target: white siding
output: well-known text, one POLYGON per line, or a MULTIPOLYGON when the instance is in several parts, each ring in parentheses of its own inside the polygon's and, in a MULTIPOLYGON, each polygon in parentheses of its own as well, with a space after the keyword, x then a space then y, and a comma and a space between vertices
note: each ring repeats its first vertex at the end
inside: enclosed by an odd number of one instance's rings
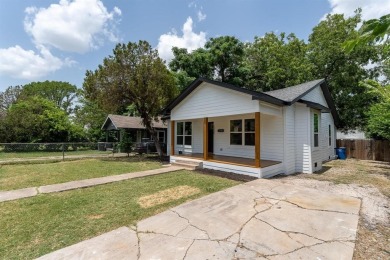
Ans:
POLYGON ((296 170, 295 163, 296 165, 295 156, 296 156, 295 151, 295 106, 287 106, 285 107, 284 108, 284 162, 285 174, 291 174, 296 172, 296 170))
POLYGON ((284 136, 283 138, 284 133, 283 128, 284 130, 283 123, 283 117, 272 116, 261 114, 261 146, 260 144, 261 150, 260 154, 262 159, 279 161, 283 161, 284 153, 283 144, 284 136))
POLYGON ((310 173, 312 172, 311 165, 311 158, 310 121, 310 109, 304 105, 295 103, 295 151, 295 163, 297 172, 310 173))
POLYGON ((203 119, 200 119, 196 120, 192 120, 193 123, 192 124, 193 129, 192 130, 192 145, 193 143, 192 152, 195 153, 203 153, 203 119))
POLYGON ((181 120, 211 117, 225 116, 250 113, 259 111, 259 101, 255 100, 252 100, 252 96, 232 90, 206 83, 203 83, 199 86, 171 111, 171 120, 181 120))
POLYGON ((254 158, 254 146, 236 145, 230 145, 230 120, 241 119, 254 119, 254 113, 251 114, 239 115, 224 117, 209 118, 209 122, 214 122, 214 154, 219 155, 239 157, 248 158, 254 158), (218 132, 218 129, 223 129, 223 132, 218 132))
POLYGON ((320 86, 318 86, 312 90, 303 97, 301 98, 304 100, 313 102, 318 103, 326 107, 328 107, 328 105, 324 96, 322 90, 320 86))

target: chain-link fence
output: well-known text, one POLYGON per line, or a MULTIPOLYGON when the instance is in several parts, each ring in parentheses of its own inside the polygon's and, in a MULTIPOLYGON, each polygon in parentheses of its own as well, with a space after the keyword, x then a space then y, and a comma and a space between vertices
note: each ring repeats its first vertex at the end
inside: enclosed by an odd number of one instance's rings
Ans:
MULTIPOLYGON (((98 142, 96 143, 0 143, 0 161, 4 160, 17 159, 42 158, 46 157, 50 159, 58 159, 85 157, 110 156, 114 156, 118 153, 122 153, 118 147, 118 143, 112 142, 98 142)), ((140 154, 152 154, 157 152, 156 145, 152 142, 143 142, 139 143, 133 143, 132 153, 140 154)), ((166 144, 160 144, 163 153, 166 153, 166 144)))
POLYGON ((59 157, 64 159, 71 156, 76 157, 88 157, 110 155, 118 151, 115 150, 116 144, 114 143, 107 143, 103 142, 101 143, 0 143, 0 160, 4 160, 18 158, 22 158, 51 157, 49 158, 59 157))

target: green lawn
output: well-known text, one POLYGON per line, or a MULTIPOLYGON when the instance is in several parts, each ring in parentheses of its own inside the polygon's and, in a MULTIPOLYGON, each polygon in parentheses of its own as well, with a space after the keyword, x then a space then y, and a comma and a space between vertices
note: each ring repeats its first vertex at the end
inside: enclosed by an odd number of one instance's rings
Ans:
POLYGON ((83 160, 49 163, 10 165, 0 165, 0 190, 8 190, 39 186, 57 183, 61 183, 76 180, 106 176, 154 169, 161 167, 161 162, 149 160, 147 158, 139 156, 134 157, 126 158, 87 159, 83 160))
POLYGON ((207 175, 189 171, 180 171, 164 174, 82 189, 52 194, 40 195, 36 197, 14 201, 0 203, 0 259, 31 259, 123 226, 130 226, 143 219, 190 200, 239 184, 239 182, 214 176, 207 175), (147 209, 141 208, 137 202, 140 197, 153 194, 160 191, 184 185, 197 188, 201 191, 194 195, 170 201, 147 209))
MULTIPOLYGON (((44 157, 63 156, 62 152, 48 152, 44 151, 32 152, 4 152, 0 151, 0 161, 3 160, 9 159, 26 158, 35 158, 44 157)), ((113 153, 110 151, 87 150, 80 150, 78 151, 66 151, 65 154, 65 158, 66 156, 81 155, 108 155, 113 153)))

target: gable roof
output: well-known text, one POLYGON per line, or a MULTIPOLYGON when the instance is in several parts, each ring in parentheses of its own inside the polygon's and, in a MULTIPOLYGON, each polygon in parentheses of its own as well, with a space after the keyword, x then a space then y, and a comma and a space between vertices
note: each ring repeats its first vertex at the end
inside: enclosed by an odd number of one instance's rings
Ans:
MULTIPOLYGON (((103 130, 107 129, 108 126, 111 122, 115 128, 116 129, 145 129, 145 127, 142 123, 142 121, 141 117, 134 117, 117 115, 109 114, 101 128, 103 130)), ((158 122, 154 121, 155 122, 153 124, 155 128, 167 128, 167 127, 161 119, 160 117, 158 122)))
POLYGON ((281 89, 270 91, 264 92, 267 94, 274 97, 282 100, 288 103, 294 104, 292 103, 294 103, 304 96, 316 87, 325 82, 325 80, 323 79, 318 79, 312 81, 289 87, 281 89))
POLYGON ((195 80, 186 88, 163 110, 163 114, 170 111, 190 94, 200 85, 205 82, 205 83, 209 83, 220 87, 236 91, 242 93, 246 94, 251 95, 253 100, 260 100, 265 101, 269 103, 281 106, 285 104, 283 101, 277 98, 271 96, 265 93, 256 91, 250 90, 230 84, 218 81, 203 78, 199 78, 195 80))
POLYGON ((282 89, 265 92, 260 92, 246 89, 241 87, 226 83, 203 78, 198 78, 192 82, 189 86, 180 93, 178 97, 173 100, 162 112, 164 119, 169 118, 170 111, 190 94, 199 86, 204 82, 210 84, 242 93, 247 94, 252 96, 252 100, 259 100, 280 106, 291 105, 298 101, 304 103, 310 107, 326 112, 331 112, 336 126, 339 126, 339 118, 332 98, 328 88, 324 79, 319 79, 282 89), (301 98, 318 86, 320 86, 324 94, 324 96, 329 107, 329 109, 317 103, 311 102, 302 102, 301 98))

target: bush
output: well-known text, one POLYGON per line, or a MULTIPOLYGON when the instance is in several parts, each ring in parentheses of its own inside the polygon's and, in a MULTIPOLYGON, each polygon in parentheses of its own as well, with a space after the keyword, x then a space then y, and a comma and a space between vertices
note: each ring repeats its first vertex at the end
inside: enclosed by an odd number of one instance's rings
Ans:
POLYGON ((122 130, 121 133, 122 138, 118 144, 118 149, 119 147, 120 152, 125 153, 127 153, 129 157, 130 152, 131 154, 133 144, 132 140, 130 136, 126 131, 122 130))

